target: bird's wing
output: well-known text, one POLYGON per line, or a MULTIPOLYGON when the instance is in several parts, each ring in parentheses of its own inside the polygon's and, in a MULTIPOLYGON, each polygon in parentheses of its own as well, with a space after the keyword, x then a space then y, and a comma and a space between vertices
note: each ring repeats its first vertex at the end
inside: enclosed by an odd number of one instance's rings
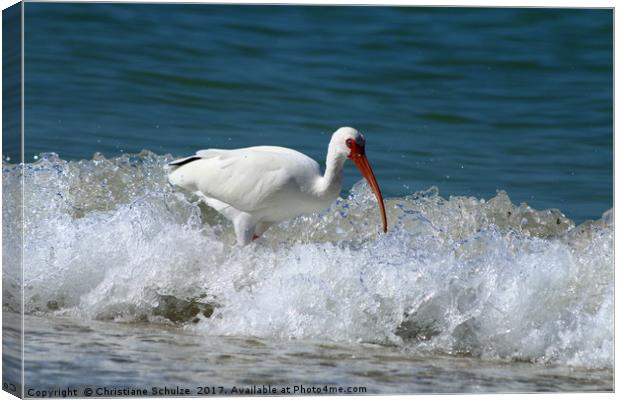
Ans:
POLYGON ((220 149, 215 149, 213 148, 211 149, 200 150, 196 152, 196 156, 202 158, 211 158, 216 157, 220 155, 224 155, 232 150, 220 149))
POLYGON ((210 149, 197 152, 198 159, 182 165, 170 173, 169 178, 171 183, 185 188, 192 191, 198 190, 208 197, 213 198, 246 212, 251 212, 259 210, 267 206, 270 198, 283 190, 304 190, 309 188, 302 186, 313 184, 312 179, 319 175, 320 171, 318 164, 313 160, 303 154, 290 149, 268 146, 261 146, 231 150, 210 149))

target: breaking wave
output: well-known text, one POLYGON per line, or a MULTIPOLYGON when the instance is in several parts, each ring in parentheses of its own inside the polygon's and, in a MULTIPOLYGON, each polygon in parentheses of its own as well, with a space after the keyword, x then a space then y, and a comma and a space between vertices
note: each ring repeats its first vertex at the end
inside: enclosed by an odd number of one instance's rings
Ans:
MULTIPOLYGON (((279 224, 268 231, 260 240, 245 248, 235 247, 232 225, 188 193, 177 192, 167 183, 162 166, 173 158, 145 152, 108 159, 96 154, 92 160, 66 161, 51 153, 43 154, 37 162, 25 165, 24 276, 26 313, 57 314, 94 319, 172 323, 209 334, 378 343, 401 347, 404 351, 463 354, 489 359, 521 360, 599 368, 613 368, 613 213, 610 209, 598 220, 576 225, 558 210, 536 211, 525 204, 513 205, 505 191, 488 200, 466 197, 442 198, 435 187, 386 202, 390 231, 382 235, 375 199, 365 183, 357 183, 348 198, 340 199, 326 211, 279 224)), ((4 310, 19 311, 19 256, 20 166, 3 163, 3 248, 4 310)))

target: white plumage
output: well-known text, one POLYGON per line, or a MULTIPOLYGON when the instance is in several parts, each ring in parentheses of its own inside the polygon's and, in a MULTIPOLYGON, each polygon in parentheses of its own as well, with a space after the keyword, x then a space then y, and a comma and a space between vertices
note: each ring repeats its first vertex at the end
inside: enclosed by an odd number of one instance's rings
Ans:
POLYGON ((333 134, 328 150, 325 175, 321 174, 319 163, 303 154, 288 148, 272 146, 260 146, 229 150, 211 149, 198 151, 196 155, 173 161, 169 165, 169 183, 196 193, 210 206, 233 222, 238 244, 246 245, 259 236, 274 223, 328 208, 341 191, 343 165, 347 158, 351 158, 362 172, 375 192, 381 208, 385 231, 387 226, 381 193, 364 154, 365 139, 356 129, 345 127, 338 130, 333 134))

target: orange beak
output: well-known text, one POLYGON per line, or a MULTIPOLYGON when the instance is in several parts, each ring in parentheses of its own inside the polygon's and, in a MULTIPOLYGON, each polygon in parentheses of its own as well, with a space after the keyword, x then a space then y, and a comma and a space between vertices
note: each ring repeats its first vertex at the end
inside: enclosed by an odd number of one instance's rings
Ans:
POLYGON ((380 210, 383 226, 384 233, 387 232, 387 221, 383 198, 382 197, 381 191, 370 165, 365 154, 365 147, 359 145, 354 141, 352 141, 351 150, 349 157, 355 164, 368 183, 374 193, 378 203, 380 210))

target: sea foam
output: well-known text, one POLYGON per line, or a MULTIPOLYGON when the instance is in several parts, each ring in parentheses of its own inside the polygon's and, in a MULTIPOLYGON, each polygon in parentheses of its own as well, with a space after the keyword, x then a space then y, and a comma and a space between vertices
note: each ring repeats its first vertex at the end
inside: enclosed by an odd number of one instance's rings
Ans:
MULTIPOLYGON (((96 319, 176 324, 209 335, 229 335, 348 342, 366 342, 397 346, 408 352, 462 354, 489 359, 520 360, 595 368, 613 368, 613 215, 610 209, 599 220, 576 225, 558 210, 535 210, 524 204, 514 205, 504 191, 487 200, 456 196, 445 199, 433 188, 385 201, 390 230, 382 235, 376 201, 364 181, 356 184, 347 198, 340 198, 326 211, 280 223, 248 247, 235 247, 231 224, 190 194, 176 191, 167 183, 163 166, 173 158, 146 152, 109 159, 97 154, 92 160, 66 161, 51 153, 24 167, 24 258, 25 312, 33 314, 57 314, 96 319)), ((19 166, 5 163, 3 167, 3 248, 4 310, 19 311, 19 247, 14 239, 19 232, 19 166)))

